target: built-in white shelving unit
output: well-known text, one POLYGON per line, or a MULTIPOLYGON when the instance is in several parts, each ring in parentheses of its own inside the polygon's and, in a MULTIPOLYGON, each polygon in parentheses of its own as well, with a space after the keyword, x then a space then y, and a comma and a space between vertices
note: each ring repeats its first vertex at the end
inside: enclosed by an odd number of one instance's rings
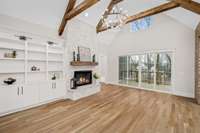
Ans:
MULTIPOLYGON (((20 83, 23 79, 24 84, 31 80, 33 81, 50 80, 50 76, 57 75, 59 78, 59 80, 63 80, 64 76, 64 50, 63 43, 61 42, 56 42, 52 44, 48 44, 48 40, 39 40, 39 41, 32 39, 23 40, 18 37, 14 35, 5 34, 1 33, 0 36, 0 82, 3 82, 5 75, 6 74, 8 78, 14 76, 12 75, 16 75, 13 77, 18 77, 18 75, 24 75, 22 79, 20 79, 20 83), (10 58, 4 57, 5 52, 6 53, 13 53, 11 52, 16 51, 16 57, 14 58, 10 58), (37 71, 33 71, 30 69, 34 66, 40 69, 37 71)), ((17 81, 18 83, 18 78, 17 81)))
POLYGON ((26 109, 31 107, 36 106, 53 101, 57 99, 65 98, 66 92, 64 77, 64 41, 59 39, 57 40, 52 39, 50 40, 38 37, 33 38, 5 33, 0 33, 0 116, 11 113, 26 109), (16 79, 16 82, 11 85, 7 85, 3 81, 9 78, 16 79))

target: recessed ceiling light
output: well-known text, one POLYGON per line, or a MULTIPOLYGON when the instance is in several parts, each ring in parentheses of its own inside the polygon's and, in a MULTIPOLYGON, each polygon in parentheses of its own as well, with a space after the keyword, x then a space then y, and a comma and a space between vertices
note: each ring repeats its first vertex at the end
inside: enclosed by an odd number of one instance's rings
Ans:
POLYGON ((86 17, 90 16, 89 15, 87 12, 83 15, 86 17))

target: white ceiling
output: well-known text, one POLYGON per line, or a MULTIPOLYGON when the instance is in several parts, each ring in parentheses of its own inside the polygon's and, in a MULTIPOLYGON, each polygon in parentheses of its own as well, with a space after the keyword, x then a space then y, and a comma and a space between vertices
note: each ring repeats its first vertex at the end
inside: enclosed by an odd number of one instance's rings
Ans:
MULTIPOLYGON (((68 0, 0 0, 0 14, 2 14, 22 19, 31 22, 44 25, 53 28, 58 28, 68 2, 68 0)), ((131 15, 150 8, 155 6, 167 2, 164 0, 124 0, 124 2, 120 3, 120 7, 121 7, 126 10, 128 10, 128 14, 131 15)), ((110 1, 111 0, 102 0, 99 2, 94 6, 77 16, 77 18, 90 24, 94 26, 97 24, 101 16, 104 12, 106 8, 110 1), (84 14, 87 12, 90 16, 86 17, 85 18, 84 14)), ((194 29, 199 21, 200 21, 200 16, 196 14, 189 11, 187 11, 183 9, 173 9, 175 10, 168 11, 166 14, 172 17, 185 24, 194 29)), ((78 0, 77 4, 80 4, 79 3, 84 0, 78 0)), ((196 1, 200 2, 200 0, 196 0, 196 1)))

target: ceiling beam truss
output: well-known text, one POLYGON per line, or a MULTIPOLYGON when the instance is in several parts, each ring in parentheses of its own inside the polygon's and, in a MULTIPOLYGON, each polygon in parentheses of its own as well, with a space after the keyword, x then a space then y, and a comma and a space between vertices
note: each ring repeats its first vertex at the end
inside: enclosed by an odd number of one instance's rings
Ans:
POLYGON ((63 35, 62 34, 67 23, 67 20, 65 18, 70 11, 74 8, 76 1, 77 0, 69 0, 69 2, 64 15, 62 19, 61 26, 60 24, 59 31, 59 35, 63 35))
MULTIPOLYGON (((145 17, 154 15, 170 10, 178 7, 182 7, 183 8, 191 11, 195 13, 200 14, 200 3, 194 2, 196 1, 188 0, 171 0, 171 2, 166 3, 156 7, 150 9, 139 13, 135 15, 131 16, 130 16, 123 22, 126 24, 130 23, 131 22, 135 21, 139 19, 145 18, 145 17)), ((111 29, 111 27, 106 27, 102 27, 102 24, 103 25, 101 21, 99 23, 101 24, 98 24, 96 30, 97 28, 97 33, 108 30, 109 29, 111 29)), ((117 27, 119 25, 117 22, 116 24, 112 26, 113 27, 117 27)), ((112 6, 111 9, 112 11, 112 6)))
POLYGON ((67 21, 68 21, 81 13, 95 4, 100 0, 85 0, 81 3, 75 7, 74 8, 76 1, 77 0, 69 0, 69 2, 66 10, 61 23, 60 27, 58 32, 60 36, 61 36, 64 30, 67 23, 67 21))
POLYGON ((115 5, 123 1, 124 0, 111 0, 111 1, 106 9, 106 10, 102 16, 103 18, 102 17, 96 27, 96 32, 98 33, 103 25, 103 19, 106 19, 112 10, 114 6, 115 5))

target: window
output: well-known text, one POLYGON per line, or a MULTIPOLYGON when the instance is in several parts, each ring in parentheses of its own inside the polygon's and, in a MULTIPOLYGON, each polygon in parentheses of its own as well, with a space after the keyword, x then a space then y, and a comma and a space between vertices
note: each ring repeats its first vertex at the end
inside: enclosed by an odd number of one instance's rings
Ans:
POLYGON ((163 52, 159 53, 149 53, 137 55, 124 56, 120 56, 119 59, 119 83, 122 84, 139 87, 153 89, 164 90, 169 91, 169 90, 171 86, 171 69, 172 63, 171 59, 172 57, 172 53, 170 52, 163 52))
POLYGON ((135 21, 131 23, 131 30, 132 32, 136 32, 140 30, 144 30, 149 28, 151 26, 152 22, 152 18, 150 17, 145 17, 145 18, 138 20, 135 21))

